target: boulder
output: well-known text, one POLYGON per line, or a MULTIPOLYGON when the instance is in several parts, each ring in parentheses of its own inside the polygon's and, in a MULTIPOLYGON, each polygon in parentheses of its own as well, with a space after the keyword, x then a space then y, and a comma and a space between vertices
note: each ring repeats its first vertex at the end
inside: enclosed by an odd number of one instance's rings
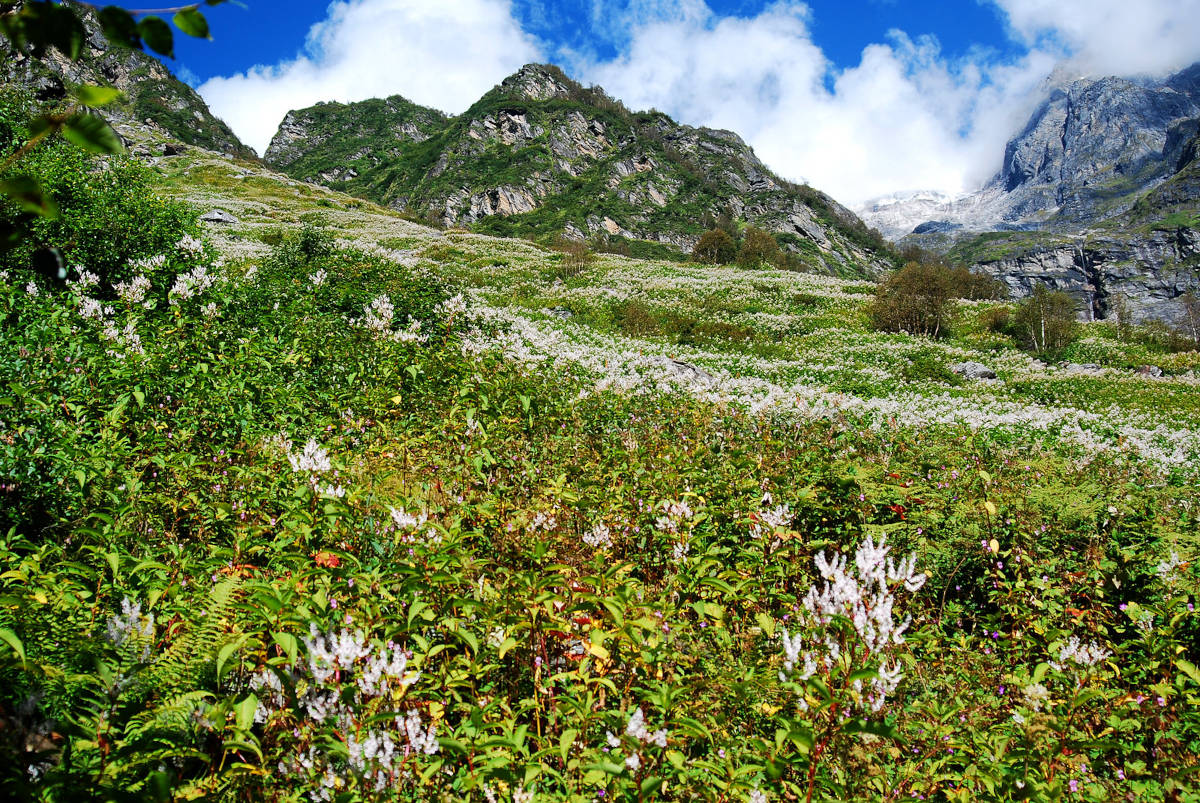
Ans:
POLYGON ((695 382, 701 382, 707 384, 715 381, 715 377, 703 369, 687 362, 664 357, 662 358, 664 366, 672 373, 677 376, 684 379, 695 382))
POLYGON ((203 222, 226 224, 236 224, 240 221, 230 214, 222 210, 214 209, 201 215, 198 219, 203 222))
POLYGON ((1163 371, 1160 367, 1152 365, 1143 365, 1136 369, 1136 373, 1139 375, 1155 378, 1159 378, 1163 376, 1163 371))
POLYGON ((956 363, 949 366, 949 370, 956 374, 960 375, 967 379, 973 380, 996 379, 997 375, 992 369, 980 363, 967 361, 969 362, 956 363))

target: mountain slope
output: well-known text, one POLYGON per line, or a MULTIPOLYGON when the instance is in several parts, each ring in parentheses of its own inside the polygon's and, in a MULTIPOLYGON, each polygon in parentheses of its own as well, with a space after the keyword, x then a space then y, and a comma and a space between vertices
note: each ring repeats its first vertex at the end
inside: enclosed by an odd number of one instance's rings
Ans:
POLYGON ((463 114, 438 124, 440 115, 397 98, 346 105, 326 104, 290 113, 267 153, 267 163, 295 177, 318 182, 448 225, 467 225, 487 233, 529 236, 612 237, 659 242, 686 253, 718 215, 743 220, 773 232, 785 247, 808 258, 814 267, 844 275, 874 275, 890 267, 879 240, 852 212, 811 188, 793 185, 774 175, 735 133, 679 125, 660 112, 632 113, 598 89, 585 89, 552 66, 528 65, 486 94, 463 114), (303 140, 304 157, 293 156, 303 140))
POLYGON ((1156 83, 1116 77, 1084 78, 1051 84, 1046 98, 1019 133, 1007 143, 1001 169, 982 189, 965 197, 935 204, 900 198, 872 202, 858 212, 894 240, 911 233, 916 222, 937 222, 944 231, 956 226, 968 231, 1029 229, 1069 232, 1124 215, 1141 196, 1174 174, 1187 145, 1200 129, 1200 68, 1200 63, 1156 83))
POLYGON ((41 101, 52 102, 65 97, 68 86, 86 83, 116 87, 124 93, 123 99, 105 108, 104 116, 114 121, 158 124, 177 141, 243 158, 256 159, 254 152, 242 143, 227 125, 213 115, 204 101, 195 91, 174 77, 160 61, 147 53, 115 46, 105 38, 90 7, 77 6, 76 10, 87 31, 87 38, 81 58, 73 63, 51 48, 43 59, 36 59, 13 49, 7 39, 0 37, 0 82, 26 88, 41 101))

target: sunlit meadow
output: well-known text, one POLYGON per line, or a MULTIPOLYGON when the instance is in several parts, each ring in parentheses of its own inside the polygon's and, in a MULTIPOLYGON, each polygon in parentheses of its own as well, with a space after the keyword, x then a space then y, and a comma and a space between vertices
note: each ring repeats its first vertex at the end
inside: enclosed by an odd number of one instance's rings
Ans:
POLYGON ((566 254, 529 242, 431 230, 370 204, 192 149, 148 168, 152 196, 181 214, 153 218, 157 240, 101 266, 75 263, 64 285, 10 270, 0 285, 3 348, 0 363, 0 786, 14 799, 451 800, 1198 800, 1200 646, 1195 606, 1200 446, 1200 356, 1159 353, 1094 323, 1057 363, 1042 363, 986 323, 1002 302, 960 302, 953 336, 940 341, 872 331, 867 310, 876 285, 802 273, 566 254), (947 367, 972 360, 994 369, 996 380, 963 380, 947 367), (216 208, 238 221, 197 226, 194 215, 216 208), (1162 378, 1133 370, 1153 361, 1162 378))

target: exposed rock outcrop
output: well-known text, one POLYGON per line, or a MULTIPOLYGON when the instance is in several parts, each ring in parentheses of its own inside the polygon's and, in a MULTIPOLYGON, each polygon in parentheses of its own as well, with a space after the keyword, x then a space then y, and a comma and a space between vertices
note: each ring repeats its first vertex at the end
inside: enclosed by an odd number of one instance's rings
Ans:
POLYGON ((967 232, 1022 229, 1068 232, 1126 214, 1141 196, 1176 173, 1200 127, 1200 67, 1199 63, 1161 81, 1149 81, 1116 77, 1063 79, 1056 77, 1047 82, 1046 97, 1022 129, 1007 143, 1001 169, 980 191, 954 200, 931 193, 916 193, 870 202, 858 211, 866 221, 894 240, 906 236, 921 222, 938 221, 960 225, 967 232))
POLYGON ((1003 258, 978 263, 976 267, 1004 282, 1014 297, 1020 298, 1028 295, 1036 283, 1067 292, 1077 299, 1080 317, 1085 320, 1109 318, 1117 303, 1123 303, 1133 322, 1156 319, 1176 326, 1185 320, 1184 294, 1200 292, 1200 231, 1183 228, 1129 236, 1096 236, 1033 247, 1003 258))

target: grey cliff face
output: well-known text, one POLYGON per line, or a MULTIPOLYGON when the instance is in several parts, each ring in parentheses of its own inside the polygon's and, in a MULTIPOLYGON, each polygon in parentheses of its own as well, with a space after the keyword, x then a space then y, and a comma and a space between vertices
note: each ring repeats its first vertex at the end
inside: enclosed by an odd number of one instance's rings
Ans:
POLYGON ((1076 299, 1081 320, 1096 320, 1110 317, 1120 297, 1134 322, 1157 320, 1173 325, 1182 325, 1185 315, 1183 298, 1186 293, 1200 292, 1200 230, 1178 229, 1173 231, 1156 231, 1141 237, 1096 237, 1034 249, 1003 259, 980 263, 974 267, 1003 281, 1015 298, 1028 296, 1037 283, 1069 293, 1076 299))
POLYGON ((1022 229, 1070 232, 1127 214, 1140 197, 1175 174, 1200 126, 1200 65, 1196 65, 1156 83, 1115 77, 1083 78, 1053 86, 1025 127, 1007 143, 1000 171, 979 191, 951 201, 929 193, 869 205, 859 211, 863 218, 895 240, 903 237, 924 221, 961 226, 964 232, 1022 229))

